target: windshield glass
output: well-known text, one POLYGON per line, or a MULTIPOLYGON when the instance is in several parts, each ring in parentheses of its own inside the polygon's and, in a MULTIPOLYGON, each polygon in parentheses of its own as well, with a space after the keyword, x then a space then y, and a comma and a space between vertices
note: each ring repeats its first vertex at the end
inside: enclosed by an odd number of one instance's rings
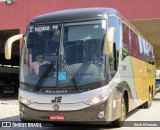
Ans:
POLYGON ((20 81, 28 84, 33 86, 50 87, 65 87, 78 85, 78 86, 104 80, 105 70, 104 72, 105 64, 105 60, 103 48, 103 40, 106 28, 106 20, 97 20, 93 21, 70 23, 64 24, 62 29, 60 24, 38 25, 28 27, 28 31, 25 42, 23 43, 22 56, 20 74, 20 81), (43 82, 39 81, 43 79, 43 82))
MULTIPOLYGON (((60 41, 60 35, 61 25, 57 24, 51 24, 47 25, 41 25, 29 26, 27 32, 28 32, 26 36, 26 41, 24 41, 23 46, 21 64, 20 74, 21 74, 20 78, 21 82, 26 83, 33 86, 37 85, 37 84, 40 79, 42 75, 45 71, 55 59, 56 54, 58 53, 60 41)), ((53 67, 50 69, 50 73, 47 75, 45 80, 43 84, 45 86, 56 86, 56 80, 53 67)))
MULTIPOLYGON (((63 37, 62 52, 63 57, 71 73, 77 82, 78 85, 82 85, 96 82, 104 79, 104 72, 105 63, 104 65, 105 60, 103 50, 103 40, 105 32, 106 26, 106 21, 100 20, 96 20, 98 21, 93 21, 81 22, 64 24, 63 37)), ((59 72, 63 72, 65 74, 66 72, 64 68, 60 66, 59 71, 59 72)), ((60 81, 58 82, 67 82, 64 80, 60 81)))

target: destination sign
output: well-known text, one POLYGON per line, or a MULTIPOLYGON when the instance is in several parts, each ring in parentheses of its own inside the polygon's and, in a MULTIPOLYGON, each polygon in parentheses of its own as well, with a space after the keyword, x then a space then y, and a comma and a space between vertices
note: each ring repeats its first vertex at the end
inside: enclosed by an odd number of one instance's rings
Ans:
POLYGON ((27 27, 29 28, 29 32, 31 33, 38 32, 51 31, 56 30, 60 30, 61 26, 60 24, 51 24, 49 25, 43 25, 31 26, 27 27))

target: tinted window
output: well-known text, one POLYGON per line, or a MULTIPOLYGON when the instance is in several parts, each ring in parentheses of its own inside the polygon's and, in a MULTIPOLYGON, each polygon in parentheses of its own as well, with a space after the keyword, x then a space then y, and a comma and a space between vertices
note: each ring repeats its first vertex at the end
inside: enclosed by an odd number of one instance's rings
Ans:
POLYGON ((138 41, 138 37, 136 33, 131 30, 130 29, 131 39, 130 50, 129 51, 131 56, 136 57, 136 58, 140 59, 140 53, 138 41))
POLYGON ((131 30, 128 26, 123 23, 122 25, 123 37, 123 57, 124 59, 126 55, 127 57, 127 53, 128 54, 139 59, 140 59, 140 53, 138 36, 135 32, 131 30))
POLYGON ((122 24, 123 36, 123 47, 126 48, 129 53, 130 43, 130 34, 128 26, 127 26, 124 24, 122 24))

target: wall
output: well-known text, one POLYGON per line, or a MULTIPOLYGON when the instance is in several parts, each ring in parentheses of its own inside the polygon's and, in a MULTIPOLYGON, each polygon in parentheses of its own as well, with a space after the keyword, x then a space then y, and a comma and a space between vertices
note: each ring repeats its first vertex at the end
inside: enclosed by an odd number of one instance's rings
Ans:
POLYGON ((9 29, 13 29, 20 28, 20 33, 24 33, 29 21, 34 17, 41 14, 50 12, 55 11, 61 10, 74 8, 95 7, 111 7, 116 9, 120 11, 126 18, 130 20, 141 19, 151 19, 160 18, 160 0, 14 0, 14 4, 10 5, 8 5, 5 3, 0 3, 0 30, 9 29))

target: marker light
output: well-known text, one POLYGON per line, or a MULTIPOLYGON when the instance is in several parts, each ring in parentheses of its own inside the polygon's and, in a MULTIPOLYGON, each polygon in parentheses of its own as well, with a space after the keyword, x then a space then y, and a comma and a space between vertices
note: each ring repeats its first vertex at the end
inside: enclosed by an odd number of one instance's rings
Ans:
POLYGON ((92 103, 95 104, 99 103, 101 100, 99 97, 96 97, 92 99, 92 103))

